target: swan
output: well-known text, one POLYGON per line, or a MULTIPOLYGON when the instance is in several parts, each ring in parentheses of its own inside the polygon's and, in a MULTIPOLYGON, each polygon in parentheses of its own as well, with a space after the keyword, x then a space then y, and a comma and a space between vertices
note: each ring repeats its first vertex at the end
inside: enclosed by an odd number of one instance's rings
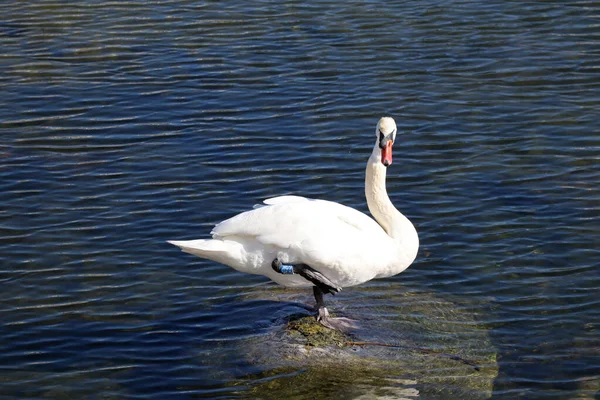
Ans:
POLYGON ((395 121, 390 117, 383 117, 378 122, 376 129, 376 141, 366 168, 365 191, 368 207, 375 220, 354 209, 335 202, 289 195, 267 199, 253 209, 239 214, 216 225, 211 232, 213 238, 182 241, 167 241, 185 252, 226 265, 245 273, 264 275, 279 284, 288 287, 312 287, 316 302, 317 320, 326 327, 338 330, 348 330, 356 327, 354 321, 344 318, 334 318, 330 316, 323 300, 324 293, 335 294, 343 288, 358 285, 373 279, 389 277, 401 273, 415 260, 419 245, 418 233, 412 223, 394 207, 388 196, 386 188, 386 171, 392 162, 392 146, 396 138, 397 130, 395 121))

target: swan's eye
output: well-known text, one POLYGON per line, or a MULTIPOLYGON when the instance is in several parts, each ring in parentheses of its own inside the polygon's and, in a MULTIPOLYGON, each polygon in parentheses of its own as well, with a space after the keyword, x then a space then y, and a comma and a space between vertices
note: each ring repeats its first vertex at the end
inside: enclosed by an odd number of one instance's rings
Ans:
POLYGON ((380 130, 379 131, 379 144, 380 148, 384 148, 387 144, 387 142, 391 140, 393 144, 395 139, 395 135, 396 131, 395 130, 386 135, 380 130))

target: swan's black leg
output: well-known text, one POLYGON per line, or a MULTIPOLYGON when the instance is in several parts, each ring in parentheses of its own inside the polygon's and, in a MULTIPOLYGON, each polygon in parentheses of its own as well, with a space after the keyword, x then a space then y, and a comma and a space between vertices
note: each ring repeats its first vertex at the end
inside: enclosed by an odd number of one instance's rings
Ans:
POLYGON ((272 267, 276 272, 284 274, 298 274, 312 283, 324 293, 334 294, 341 291, 341 288, 337 286, 324 275, 306 264, 293 264, 289 265, 283 264, 277 258, 272 261, 272 267))
POLYGON ((316 286, 313 286, 313 292, 316 302, 316 308, 318 313, 317 320, 318 322, 325 320, 329 318, 329 314, 327 309, 325 306, 323 298, 323 294, 324 294, 322 290, 316 286))

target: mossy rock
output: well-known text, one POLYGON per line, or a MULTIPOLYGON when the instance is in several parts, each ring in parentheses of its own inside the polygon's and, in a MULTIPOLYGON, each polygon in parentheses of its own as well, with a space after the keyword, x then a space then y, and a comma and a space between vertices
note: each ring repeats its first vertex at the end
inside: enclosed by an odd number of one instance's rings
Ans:
POLYGON ((311 316, 307 316, 296 319, 290 320, 287 325, 287 330, 289 335, 301 335, 306 341, 306 346, 313 347, 318 347, 335 346, 341 348, 347 347, 351 339, 349 336, 341 332, 327 328, 317 322, 315 318, 311 316))
POLYGON ((289 303, 290 298, 311 303, 310 295, 301 291, 265 291, 254 295, 281 301, 281 308, 288 311, 295 308, 295 313, 284 315, 272 322, 270 328, 241 344, 240 350, 246 354, 249 363, 261 371, 242 380, 256 398, 374 398, 440 398, 485 399, 490 397, 494 380, 497 375, 496 352, 485 326, 477 321, 478 310, 484 310, 481 305, 468 304, 433 293, 388 287, 382 288, 356 288, 342 296, 327 299, 329 310, 358 321, 361 327, 347 335, 321 326, 305 305, 289 303))

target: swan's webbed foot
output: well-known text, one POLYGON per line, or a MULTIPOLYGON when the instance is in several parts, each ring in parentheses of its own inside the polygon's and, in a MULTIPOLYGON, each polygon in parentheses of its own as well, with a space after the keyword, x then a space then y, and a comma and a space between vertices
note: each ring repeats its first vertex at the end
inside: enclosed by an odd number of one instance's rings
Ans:
POLYGON ((325 275, 305 264, 282 264, 279 259, 275 258, 272 262, 271 267, 277 272, 283 274, 297 274, 303 277, 315 285, 325 293, 334 294, 341 291, 342 289, 329 280, 325 275))
POLYGON ((326 327, 331 329, 336 330, 343 332, 347 332, 351 330, 359 328, 358 324, 353 320, 346 318, 334 318, 330 316, 328 311, 324 304, 323 297, 323 291, 318 287, 314 285, 313 291, 316 302, 317 314, 317 321, 322 325, 326 327))
POLYGON ((322 325, 328 328, 342 332, 347 332, 359 328, 358 324, 354 320, 342 317, 338 318, 334 318, 330 316, 328 311, 326 307, 322 306, 318 308, 317 321, 322 325))

